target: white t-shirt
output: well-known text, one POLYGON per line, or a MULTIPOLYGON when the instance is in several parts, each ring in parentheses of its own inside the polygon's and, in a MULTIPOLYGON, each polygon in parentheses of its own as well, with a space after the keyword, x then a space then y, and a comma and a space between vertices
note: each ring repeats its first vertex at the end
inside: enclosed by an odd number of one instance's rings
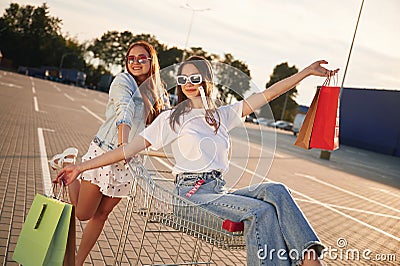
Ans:
MULTIPOLYGON (((171 128, 169 118, 172 110, 162 112, 140 135, 150 142, 153 148, 158 149, 171 143, 172 152, 176 162, 172 172, 176 174, 186 172, 198 173, 199 172, 208 172, 214 170, 224 172, 228 170, 229 161, 228 158, 230 146, 229 131, 243 122, 242 115, 243 102, 241 101, 234 104, 223 106, 218 108, 220 119, 220 126, 216 135, 214 131, 214 127, 209 125, 205 120, 205 109, 193 109, 189 112, 181 116, 181 125, 175 124, 175 131, 171 128)), ((219 117, 214 114, 215 120, 219 117)))

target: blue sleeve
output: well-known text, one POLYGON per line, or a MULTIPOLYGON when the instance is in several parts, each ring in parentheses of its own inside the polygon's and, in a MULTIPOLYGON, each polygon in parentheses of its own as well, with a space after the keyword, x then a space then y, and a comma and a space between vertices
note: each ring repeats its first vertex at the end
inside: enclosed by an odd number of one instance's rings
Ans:
POLYGON ((116 115, 116 124, 117 128, 120 124, 126 124, 132 127, 132 122, 134 115, 134 109, 132 105, 133 104, 132 99, 133 94, 139 89, 134 79, 130 77, 128 73, 121 73, 116 76, 110 87, 109 97, 114 106, 114 110, 116 115))

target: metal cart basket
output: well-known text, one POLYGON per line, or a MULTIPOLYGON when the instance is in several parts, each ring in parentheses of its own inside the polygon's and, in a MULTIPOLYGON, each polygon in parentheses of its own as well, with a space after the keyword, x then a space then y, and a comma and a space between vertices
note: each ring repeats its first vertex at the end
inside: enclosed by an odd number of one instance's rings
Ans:
POLYGON ((234 223, 207 210, 174 193, 174 185, 172 181, 163 177, 156 172, 150 172, 145 168, 140 160, 131 160, 128 165, 133 177, 133 182, 126 206, 117 252, 115 259, 115 264, 122 265, 123 256, 129 265, 196 265, 203 264, 210 265, 214 247, 228 250, 245 248, 245 240, 243 234, 243 223, 234 223), (133 214, 135 219, 143 219, 141 236, 136 258, 128 258, 124 252, 129 233, 133 214), (169 252, 162 258, 157 250, 160 245, 160 234, 170 234, 170 239, 175 241, 173 248, 175 252, 169 252), (191 247, 182 239, 190 236, 191 247), (140 256, 145 252, 147 260, 142 261, 140 256), (201 257, 207 257, 206 261, 199 261, 201 257), (186 247, 186 253, 191 255, 182 255, 186 247), (152 244, 145 247, 145 242, 152 244))

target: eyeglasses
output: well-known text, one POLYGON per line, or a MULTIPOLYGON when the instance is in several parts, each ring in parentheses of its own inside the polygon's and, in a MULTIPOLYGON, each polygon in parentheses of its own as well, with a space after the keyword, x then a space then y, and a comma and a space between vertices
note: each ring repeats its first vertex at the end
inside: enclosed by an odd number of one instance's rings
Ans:
POLYGON ((176 78, 178 86, 179 85, 183 85, 187 84, 188 80, 189 80, 191 84, 195 85, 203 83, 202 82, 202 78, 201 74, 193 74, 188 77, 183 75, 178 75, 176 78))
POLYGON ((151 60, 151 58, 146 56, 145 54, 141 54, 137 56, 137 57, 133 55, 130 55, 126 57, 128 65, 129 64, 133 64, 136 59, 138 63, 141 64, 145 64, 149 61, 147 60, 151 60))

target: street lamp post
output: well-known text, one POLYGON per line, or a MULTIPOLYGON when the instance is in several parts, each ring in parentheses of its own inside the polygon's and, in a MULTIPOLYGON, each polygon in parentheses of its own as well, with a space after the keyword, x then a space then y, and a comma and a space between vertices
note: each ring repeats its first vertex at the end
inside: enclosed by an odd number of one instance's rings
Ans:
POLYGON ((288 97, 288 92, 286 92, 285 95, 285 99, 284 104, 281 115, 281 120, 284 120, 285 113, 287 105, 288 97))
POLYGON ((181 6, 181 8, 188 9, 192 11, 189 27, 188 32, 186 38, 184 49, 181 62, 182 60, 183 62, 186 56, 186 50, 188 45, 189 39, 191 32, 192 27, 195 13, 198 12, 202 12, 206 11, 211 10, 210 8, 198 9, 196 9, 192 7, 187 3, 183 6, 181 6))
MULTIPOLYGON (((191 32, 192 27, 195 13, 198 12, 202 12, 206 11, 211 10, 210 8, 198 9, 196 9, 192 7, 187 3, 183 6, 179 6, 182 8, 187 9, 192 11, 189 27, 188 32, 186 38, 184 49, 182 56, 181 62, 183 62, 185 60, 186 56, 186 50, 188 45, 189 39, 191 32)), ((175 87, 175 89, 174 94, 177 95, 177 87, 175 87)))
MULTIPOLYGON (((340 89, 340 96, 338 97, 341 97, 343 91, 344 83, 348 67, 352 51, 359 23, 363 7, 364 3, 364 0, 362 0, 361 3, 355 28, 351 44, 349 51, 343 77, 342 82, 340 89)), ((320 158, 323 159, 329 160, 331 152, 330 151, 322 150, 320 154, 320 158)))

